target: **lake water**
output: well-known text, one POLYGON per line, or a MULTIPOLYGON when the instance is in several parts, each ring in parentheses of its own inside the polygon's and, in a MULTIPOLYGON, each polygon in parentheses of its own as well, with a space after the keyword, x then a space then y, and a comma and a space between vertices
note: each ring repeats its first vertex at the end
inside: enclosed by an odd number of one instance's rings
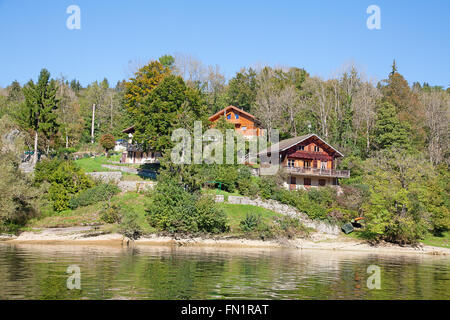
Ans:
POLYGON ((0 299, 446 299, 450 299, 450 257, 419 255, 385 255, 362 253, 347 253, 321 250, 313 251, 286 249, 232 249, 210 248, 182 248, 143 246, 133 248, 69 245, 14 245, 0 244, 0 299), (81 289, 68 290, 66 283, 69 276, 66 272, 70 265, 79 265, 81 289), (380 289, 368 289, 366 280, 372 275, 366 272, 370 264, 380 267, 380 289))

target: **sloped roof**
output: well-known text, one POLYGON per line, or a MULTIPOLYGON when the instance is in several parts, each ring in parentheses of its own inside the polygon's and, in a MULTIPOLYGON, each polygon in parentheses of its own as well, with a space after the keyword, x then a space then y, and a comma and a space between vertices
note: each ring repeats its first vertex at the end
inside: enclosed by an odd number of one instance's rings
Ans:
POLYGON ((312 137, 314 137, 320 140, 321 141, 333 150, 340 156, 343 157, 344 155, 324 140, 317 135, 315 134, 306 134, 308 135, 304 135, 287 139, 281 141, 271 146, 260 152, 259 153, 258 155, 265 154, 277 151, 277 152, 281 152, 286 150, 293 146, 298 144, 312 137))
POLYGON ((230 109, 232 109, 243 114, 248 116, 249 117, 253 119, 257 119, 253 115, 245 111, 234 106, 231 105, 219 111, 213 115, 209 117, 210 122, 211 121, 218 116, 222 115, 228 111, 230 109))

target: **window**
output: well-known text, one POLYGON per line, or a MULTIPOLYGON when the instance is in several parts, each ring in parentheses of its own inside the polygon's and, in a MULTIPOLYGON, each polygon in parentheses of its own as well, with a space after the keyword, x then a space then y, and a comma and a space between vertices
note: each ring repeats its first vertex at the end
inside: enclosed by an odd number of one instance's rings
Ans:
POLYGON ((321 161, 321 169, 327 169, 327 161, 321 161))
POLYGON ((304 167, 306 168, 310 168, 311 166, 311 162, 310 161, 306 161, 305 159, 304 163, 304 167))
POLYGON ((227 119, 231 119, 231 114, 228 114, 227 117, 227 119))
POLYGON ((316 152, 320 152, 320 147, 316 146, 314 146, 314 151, 316 152))
POLYGON ((305 146, 304 148, 304 146, 299 146, 298 145, 297 150, 304 151, 305 146))
POLYGON ((235 114, 235 119, 239 119, 239 115, 237 114, 235 114))
POLYGON ((244 126, 241 128, 243 131, 247 130, 247 128, 248 127, 244 126))
POLYGON ((324 179, 319 179, 319 186, 325 186, 326 184, 326 180, 324 179))
POLYGON ((309 178, 304 178, 304 185, 309 186, 311 185, 311 179, 309 178))
POLYGON ((295 160, 289 159, 288 162, 288 167, 295 167, 295 160))
POLYGON ((314 160, 313 163, 313 168, 317 168, 318 167, 318 163, 317 160, 314 160))

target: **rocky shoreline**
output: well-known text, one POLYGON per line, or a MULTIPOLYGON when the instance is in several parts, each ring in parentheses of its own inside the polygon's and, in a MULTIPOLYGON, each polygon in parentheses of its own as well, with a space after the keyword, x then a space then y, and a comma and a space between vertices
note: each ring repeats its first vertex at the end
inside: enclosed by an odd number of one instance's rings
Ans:
POLYGON ((366 242, 337 235, 313 234, 311 238, 305 239, 254 240, 227 236, 205 237, 173 237, 157 235, 149 235, 133 241, 117 233, 107 233, 89 226, 85 227, 53 228, 23 232, 18 236, 0 235, 0 242, 8 244, 52 244, 75 245, 79 244, 86 245, 131 246, 151 245, 158 246, 164 245, 168 246, 242 248, 286 248, 304 250, 323 250, 357 252, 380 254, 421 254, 450 256, 450 249, 423 245, 411 246, 401 246, 389 243, 381 243, 377 245, 372 245, 366 242))

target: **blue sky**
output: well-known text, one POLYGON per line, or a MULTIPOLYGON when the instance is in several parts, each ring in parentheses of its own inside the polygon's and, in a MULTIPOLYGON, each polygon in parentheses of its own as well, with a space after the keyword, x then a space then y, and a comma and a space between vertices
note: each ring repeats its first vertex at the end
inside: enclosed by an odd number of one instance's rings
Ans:
POLYGON ((310 74, 327 78, 343 66, 353 62, 369 76, 379 80, 385 78, 390 71, 393 59, 397 60, 398 69, 410 83, 416 81, 450 87, 450 0, 413 1, 348 0, 334 1, 283 1, 245 0, 207 1, 187 0, 183 1, 135 0, 122 1, 86 0, 0 0, 0 86, 4 87, 16 79, 23 84, 31 78, 36 79, 41 68, 45 67, 56 77, 63 75, 70 79, 76 78, 84 85, 107 76, 112 84, 129 76, 129 61, 147 61, 168 53, 181 53, 193 55, 205 64, 218 64, 229 80, 241 67, 262 64, 304 67, 310 74), (81 8, 81 30, 66 29, 67 8, 72 3, 81 8), (374 4, 381 8, 381 30, 370 30, 366 27, 367 7, 374 4))

